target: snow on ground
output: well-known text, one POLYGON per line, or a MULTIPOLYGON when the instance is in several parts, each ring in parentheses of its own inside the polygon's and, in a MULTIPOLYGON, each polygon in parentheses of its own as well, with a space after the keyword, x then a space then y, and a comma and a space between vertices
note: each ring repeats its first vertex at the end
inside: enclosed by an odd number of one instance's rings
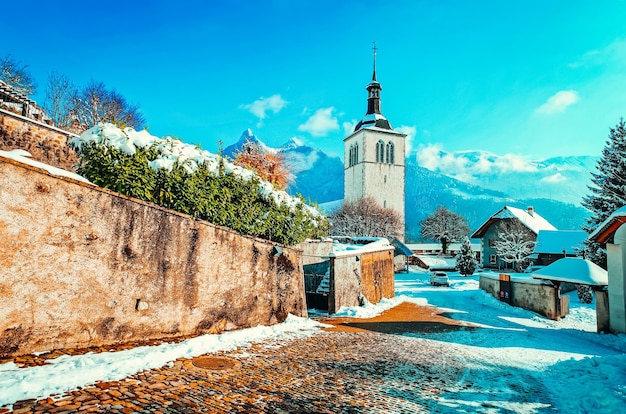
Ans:
MULTIPOLYGON (((614 413, 626 411, 626 335, 596 334, 595 304, 586 305, 579 302, 575 292, 570 293, 570 314, 560 321, 549 320, 533 312, 509 306, 478 288, 478 275, 463 277, 455 273, 449 273, 451 287, 432 287, 429 283, 429 274, 415 269, 408 273, 396 275, 396 297, 376 305, 368 304, 362 307, 341 309, 338 315, 369 318, 404 301, 440 307, 451 318, 475 324, 481 328, 437 333, 408 333, 404 335, 414 338, 418 353, 420 341, 430 341, 440 347, 443 361, 462 361, 464 372, 461 378, 454 378, 446 389, 436 393, 425 393, 424 399, 431 398, 438 412, 506 412, 525 413, 548 412, 585 413, 614 413)), ((227 350, 272 338, 279 340, 314 334, 322 326, 311 320, 290 316, 284 323, 270 327, 260 327, 214 335, 206 335, 179 343, 140 347, 126 351, 58 357, 42 367, 20 368, 11 363, 0 365, 0 407, 22 399, 47 397, 100 381, 119 380, 142 370, 164 366, 181 357, 188 358, 219 350, 227 350)))
POLYGON ((177 343, 168 343, 157 346, 144 346, 122 351, 84 354, 74 356, 64 355, 52 360, 48 360, 46 365, 26 368, 20 368, 13 363, 0 364, 0 407, 7 406, 24 399, 41 398, 56 395, 101 381, 115 381, 145 370, 156 368, 171 364, 178 358, 190 358, 211 352, 222 350, 230 350, 272 338, 287 339, 311 335, 325 325, 321 324, 309 319, 289 315, 285 322, 270 327, 262 326, 215 335, 205 335, 177 343))
POLYGON ((408 334, 413 336, 441 342, 442 352, 455 352, 463 355, 466 360, 466 374, 458 386, 459 392, 439 395, 438 403, 451 409, 468 406, 483 409, 487 407, 499 407, 516 412, 538 412, 547 405, 517 404, 508 405, 500 398, 496 402, 488 400, 495 395, 502 397, 506 377, 513 375, 520 389, 507 388, 505 392, 546 392, 551 404, 559 412, 624 412, 626 408, 626 335, 596 334, 595 302, 589 305, 580 303, 575 292, 566 293, 570 298, 570 314, 560 321, 550 320, 533 312, 509 306, 478 288, 478 275, 463 277, 456 273, 449 273, 451 288, 429 286, 429 273, 415 271, 396 275, 396 294, 401 297, 420 298, 435 306, 446 309, 448 317, 479 325, 484 328, 432 334, 408 334), (461 392, 466 387, 483 390, 499 390, 499 392, 461 392))

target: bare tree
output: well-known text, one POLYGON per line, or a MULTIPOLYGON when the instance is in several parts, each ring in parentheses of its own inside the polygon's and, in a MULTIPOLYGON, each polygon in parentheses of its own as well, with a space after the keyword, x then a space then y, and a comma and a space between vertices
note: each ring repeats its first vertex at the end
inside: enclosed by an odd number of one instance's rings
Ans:
POLYGON ((468 235, 470 230, 466 220, 464 217, 447 209, 442 206, 438 206, 433 213, 420 223, 421 229, 421 235, 425 238, 439 241, 442 246, 443 254, 447 252, 448 245, 468 235))
POLYGON ((74 103, 76 98, 77 90, 67 76, 55 71, 48 76, 48 83, 43 107, 48 115, 56 126, 62 128, 68 128, 75 122, 74 103))
POLYGON ((11 55, 0 57, 0 80, 12 86, 15 90, 28 96, 34 94, 36 90, 36 83, 28 69, 28 65, 24 65, 21 61, 14 59, 11 55))
POLYGON ((87 128, 90 128, 100 122, 107 122, 118 123, 138 129, 144 126, 145 120, 143 116, 140 112, 138 106, 128 104, 125 98, 115 90, 108 90, 102 82, 92 81, 76 94, 73 103, 73 108, 77 122, 87 128))
POLYGON ((499 259, 506 263, 512 264, 513 268, 517 271, 521 271, 522 264, 527 260, 529 255, 533 252, 535 241, 529 231, 523 225, 516 221, 508 221, 501 224, 499 230, 499 237, 493 244, 499 259))
POLYGON ((404 232, 400 215, 393 209, 380 206, 373 197, 366 197, 353 202, 345 203, 340 210, 336 212, 329 217, 332 227, 330 232, 331 236, 357 236, 399 238, 404 232))

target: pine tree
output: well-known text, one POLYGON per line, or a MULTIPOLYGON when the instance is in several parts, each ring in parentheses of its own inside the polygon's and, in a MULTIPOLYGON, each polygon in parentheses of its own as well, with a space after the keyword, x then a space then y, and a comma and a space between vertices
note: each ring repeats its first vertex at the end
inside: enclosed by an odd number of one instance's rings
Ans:
POLYGON ((476 269, 476 260, 474 255, 469 237, 466 237, 461 247, 460 251, 456 257, 456 267, 460 274, 464 276, 468 276, 473 274, 476 269))
MULTIPOLYGON (((597 164, 597 172, 591 174, 593 186, 588 186, 591 194, 583 198, 582 205, 592 213, 583 228, 588 234, 592 232, 617 209, 626 205, 626 125, 622 117, 616 126, 610 129, 610 133, 601 157, 597 164)), ((606 252, 602 244, 586 240, 585 257, 606 269, 606 252)))

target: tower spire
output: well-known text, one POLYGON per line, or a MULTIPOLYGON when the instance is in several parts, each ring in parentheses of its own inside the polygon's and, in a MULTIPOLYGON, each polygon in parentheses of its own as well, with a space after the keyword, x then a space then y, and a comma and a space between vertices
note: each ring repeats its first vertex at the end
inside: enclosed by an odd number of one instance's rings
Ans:
POLYGON ((376 64, 377 50, 378 50, 375 40, 373 43, 373 73, 371 82, 367 86, 366 88, 368 92, 367 107, 367 111, 365 116, 355 127, 355 132, 362 128, 370 127, 374 127, 391 130, 393 130, 388 120, 381 114, 381 103, 380 94, 383 88, 377 80, 376 73, 376 64))
POLYGON ((376 41, 374 41, 373 44, 373 74, 372 79, 373 81, 377 81, 376 76, 376 58, 377 50, 376 41))

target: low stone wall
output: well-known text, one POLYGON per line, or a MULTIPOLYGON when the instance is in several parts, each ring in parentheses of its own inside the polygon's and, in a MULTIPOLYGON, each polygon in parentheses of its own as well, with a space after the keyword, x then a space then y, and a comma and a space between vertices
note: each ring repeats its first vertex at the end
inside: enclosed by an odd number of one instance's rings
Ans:
MULTIPOLYGON (((554 287, 540 281, 530 280, 521 281, 511 277, 511 305, 536 312, 551 319, 558 320, 561 316, 559 311, 560 305, 557 308, 557 296, 554 287)), ((481 275, 479 279, 479 287, 499 299, 500 289, 500 281, 498 275, 489 276, 481 275)))
POLYGON ((271 324, 283 321, 289 313, 299 316, 306 316, 300 249, 281 246, 282 255, 267 241, 253 238, 94 186, 52 176, 41 170, 0 157, 0 303, 0 357, 57 349, 95 346, 156 338, 168 338, 271 324))
POLYGON ((394 248, 390 246, 376 251, 364 251, 354 250, 349 253, 335 254, 330 254, 330 276, 329 313, 335 313, 343 306, 347 307, 360 305, 359 298, 361 294, 371 303, 378 303, 383 298, 390 298, 394 296, 394 260, 393 256, 394 248))
POLYGON ((70 171, 74 171, 74 167, 78 160, 77 156, 73 150, 69 147, 68 142, 75 135, 71 133, 37 121, 0 109, 0 150, 6 151, 16 149, 26 150, 31 154, 33 159, 44 163, 70 171))

